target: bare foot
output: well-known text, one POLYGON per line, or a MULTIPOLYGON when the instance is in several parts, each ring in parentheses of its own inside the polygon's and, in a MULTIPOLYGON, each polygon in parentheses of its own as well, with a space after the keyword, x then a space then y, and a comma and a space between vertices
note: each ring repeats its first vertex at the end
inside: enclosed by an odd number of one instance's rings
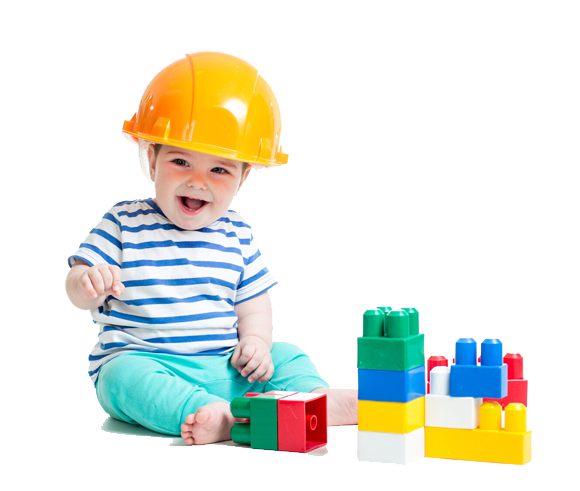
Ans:
POLYGON ((181 436, 187 445, 199 445, 218 442, 221 441, 230 440, 230 430, 234 423, 242 420, 234 418, 231 413, 229 403, 218 401, 203 406, 194 413, 187 416, 184 424, 181 425, 181 436))
POLYGON ((357 390, 351 389, 340 389, 321 388, 310 391, 314 393, 323 393, 327 394, 327 426, 346 425, 353 425, 358 424, 358 394, 357 390))

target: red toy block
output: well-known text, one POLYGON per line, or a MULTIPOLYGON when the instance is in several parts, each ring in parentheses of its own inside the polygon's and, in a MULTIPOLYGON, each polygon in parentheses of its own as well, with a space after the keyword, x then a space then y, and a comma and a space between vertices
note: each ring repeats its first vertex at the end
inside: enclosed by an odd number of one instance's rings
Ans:
POLYGON ((494 401, 499 403, 503 409, 510 403, 519 403, 524 404, 527 408, 528 381, 523 378, 523 357, 519 354, 514 354, 510 353, 505 355, 503 359, 504 363, 508 365, 508 395, 502 399, 484 398, 484 402, 494 401))
POLYGON ((430 356, 427 362, 427 389, 426 393, 429 394, 430 392, 430 373, 433 368, 437 366, 448 366, 448 360, 443 356, 430 356))
POLYGON ((278 450, 283 451, 288 451, 305 453, 327 444, 327 403, 326 394, 318 393, 297 393, 278 401, 278 450))
POLYGON ((515 354, 509 353, 504 356, 504 361, 508 366, 508 380, 514 379, 523 380, 523 357, 519 354, 515 354))

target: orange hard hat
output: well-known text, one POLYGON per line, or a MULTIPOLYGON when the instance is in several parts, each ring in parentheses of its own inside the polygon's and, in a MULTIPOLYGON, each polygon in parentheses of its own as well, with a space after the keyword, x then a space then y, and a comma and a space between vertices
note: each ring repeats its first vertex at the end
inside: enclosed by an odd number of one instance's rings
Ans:
POLYGON ((152 80, 142 96, 138 112, 130 120, 123 123, 123 133, 134 141, 145 140, 200 152, 233 160, 270 166, 287 163, 289 155, 282 153, 280 142, 281 122, 279 108, 273 92, 254 67, 242 60, 230 55, 212 52, 202 52, 189 55, 165 68, 152 80))

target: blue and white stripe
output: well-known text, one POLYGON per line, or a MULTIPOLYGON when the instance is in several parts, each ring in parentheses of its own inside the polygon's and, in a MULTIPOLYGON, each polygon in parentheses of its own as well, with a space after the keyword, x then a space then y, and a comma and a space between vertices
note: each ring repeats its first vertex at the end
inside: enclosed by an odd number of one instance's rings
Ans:
POLYGON ((103 263, 114 264, 121 268, 125 291, 120 297, 110 296, 102 306, 90 312, 99 327, 99 338, 89 357, 89 373, 94 383, 103 364, 119 354, 138 351, 192 356, 222 354, 231 351, 238 342, 235 305, 263 293, 277 283, 266 267, 253 238, 250 226, 234 211, 228 211, 225 216, 208 226, 197 231, 189 231, 178 228, 167 219, 152 199, 119 203, 106 213, 69 261, 71 267, 78 258, 92 266, 103 263))

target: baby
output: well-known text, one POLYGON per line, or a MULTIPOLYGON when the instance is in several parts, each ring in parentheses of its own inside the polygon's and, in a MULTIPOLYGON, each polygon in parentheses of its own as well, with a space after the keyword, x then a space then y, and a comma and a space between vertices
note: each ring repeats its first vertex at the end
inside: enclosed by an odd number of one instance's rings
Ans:
POLYGON ((270 88, 251 66, 238 58, 218 53, 196 53, 169 66, 155 77, 143 95, 138 114, 124 124, 123 132, 139 143, 142 162, 155 187, 155 199, 121 202, 109 210, 69 261, 71 268, 65 284, 70 300, 78 308, 90 310, 99 330, 99 339, 91 354, 89 371, 101 406, 111 417, 170 435, 181 435, 187 444, 205 444, 229 439, 231 426, 237 421, 230 412, 230 400, 245 393, 278 390, 327 393, 328 425, 357 424, 357 391, 344 389, 330 389, 308 357, 294 345, 272 342, 272 314, 268 291, 276 282, 264 262, 247 222, 228 207, 255 165, 280 165, 288 161, 279 144, 281 126, 278 105, 270 88))

